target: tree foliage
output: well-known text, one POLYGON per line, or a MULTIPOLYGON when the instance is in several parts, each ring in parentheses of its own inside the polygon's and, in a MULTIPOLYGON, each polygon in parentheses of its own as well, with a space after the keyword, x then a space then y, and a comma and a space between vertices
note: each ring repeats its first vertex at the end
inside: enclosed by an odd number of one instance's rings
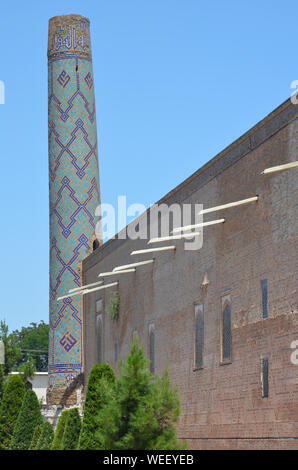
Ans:
POLYGON ((65 427, 62 442, 62 450, 74 450, 77 448, 81 427, 81 419, 77 408, 73 408, 69 410, 66 419, 65 427))
POLYGON ((38 324, 33 322, 27 327, 22 327, 20 331, 18 330, 13 331, 11 334, 15 337, 16 343, 23 353, 21 361, 19 361, 18 366, 24 362, 30 362, 30 358, 33 354, 33 363, 37 371, 47 371, 48 363, 49 332, 49 325, 42 321, 38 324))
POLYGON ((86 398, 84 408, 84 414, 79 441, 78 448, 81 450, 98 449, 100 445, 100 436, 94 436, 97 429, 97 416, 100 411, 106 404, 109 399, 109 393, 115 380, 115 375, 113 369, 107 364, 95 364, 90 371, 86 393, 86 398))
POLYGON ((29 362, 39 371, 47 371, 48 363, 49 326, 42 321, 38 324, 36 323, 32 323, 27 327, 22 327, 20 331, 16 330, 11 333, 8 332, 8 327, 3 319, 0 323, 0 341, 4 341, 5 353, 5 375, 7 375, 13 370, 18 370, 20 366, 29 362))
POLYGON ((35 450, 37 449, 37 445, 41 434, 42 426, 41 424, 35 427, 31 443, 29 447, 29 450, 35 450))
POLYGON ((0 405, 1 407, 1 403, 4 390, 5 380, 4 369, 4 365, 2 364, 0 364, 0 405))
POLYGON ((172 389, 168 371, 160 378, 151 375, 149 368, 149 363, 138 343, 138 339, 134 338, 130 352, 125 363, 121 364, 119 377, 116 381, 114 390, 110 395, 110 399, 96 416, 97 424, 97 430, 94 437, 103 444, 101 448, 107 449, 128 450, 172 450, 185 448, 185 443, 180 443, 177 438, 175 423, 178 419, 180 411, 179 397, 176 389, 172 389))
POLYGON ((120 300, 119 293, 117 292, 113 292, 110 299, 107 311, 112 320, 117 321, 119 317, 120 309, 120 300))
POLYGON ((18 368, 18 370, 20 373, 21 377, 25 384, 25 387, 27 382, 27 381, 33 377, 36 371, 35 364, 34 360, 33 360, 32 356, 29 356, 27 362, 23 362, 18 368))
POLYGON ((17 419, 13 432, 11 444, 11 449, 16 450, 28 450, 30 446, 33 436, 35 427, 42 424, 43 421, 40 409, 40 404, 37 397, 36 393, 32 390, 28 390, 25 394, 20 412, 17 419))
POLYGON ((41 430, 40 436, 37 443, 36 450, 50 450, 52 445, 52 443, 54 436, 54 431, 52 425, 48 422, 43 422, 41 430))
POLYGON ((69 411, 70 410, 63 410, 59 418, 52 443, 51 449, 54 450, 62 450, 63 448, 63 436, 66 422, 69 411))
POLYGON ((11 375, 8 380, 4 390, 0 408, 0 449, 4 450, 8 450, 10 448, 11 440, 15 424, 17 420, 22 404, 25 392, 25 386, 20 376, 18 375, 11 375))
POLYGON ((6 321, 0 320, 0 341, 3 341, 4 345, 5 353, 5 359, 4 372, 7 376, 13 369, 21 361, 22 357, 22 353, 16 337, 12 334, 8 334, 8 327, 5 322, 6 321))

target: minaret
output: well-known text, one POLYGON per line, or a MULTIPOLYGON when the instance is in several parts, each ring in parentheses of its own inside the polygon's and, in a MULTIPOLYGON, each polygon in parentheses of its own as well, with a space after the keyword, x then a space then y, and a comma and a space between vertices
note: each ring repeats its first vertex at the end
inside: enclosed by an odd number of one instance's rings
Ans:
POLYGON ((50 335, 49 358, 49 384, 47 400, 49 404, 59 404, 65 391, 82 372, 83 355, 82 342, 82 300, 80 296, 71 297, 60 302, 55 301, 58 297, 81 285, 80 267, 82 259, 90 252, 95 241, 95 211, 100 202, 97 148, 97 137, 90 36, 90 21, 79 15, 64 15, 51 18, 49 22, 48 49, 48 90, 49 95, 48 112, 49 138, 49 187, 50 209, 50 335))

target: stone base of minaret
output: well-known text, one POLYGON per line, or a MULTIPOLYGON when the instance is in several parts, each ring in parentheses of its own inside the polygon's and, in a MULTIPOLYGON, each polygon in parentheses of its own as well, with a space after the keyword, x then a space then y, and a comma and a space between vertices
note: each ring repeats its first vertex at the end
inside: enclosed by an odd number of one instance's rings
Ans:
POLYGON ((48 387, 46 397, 46 401, 48 405, 76 406, 81 401, 83 384, 83 374, 80 374, 69 382, 64 384, 51 386, 48 387))
POLYGON ((83 406, 84 402, 83 397, 83 386, 82 377, 78 376, 77 378, 73 380, 70 384, 50 387, 47 389, 46 400, 46 404, 42 406, 42 414, 45 420, 51 423, 55 428, 62 411, 76 407, 78 408, 79 412, 82 417, 83 411, 83 406))

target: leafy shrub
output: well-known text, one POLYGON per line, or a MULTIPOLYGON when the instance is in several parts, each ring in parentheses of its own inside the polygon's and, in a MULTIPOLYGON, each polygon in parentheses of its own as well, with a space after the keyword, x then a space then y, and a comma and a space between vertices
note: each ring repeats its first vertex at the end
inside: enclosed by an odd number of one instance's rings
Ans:
POLYGON ((108 313, 112 320, 117 321, 119 317, 120 309, 120 299, 119 294, 114 292, 111 297, 110 300, 108 307, 108 313))

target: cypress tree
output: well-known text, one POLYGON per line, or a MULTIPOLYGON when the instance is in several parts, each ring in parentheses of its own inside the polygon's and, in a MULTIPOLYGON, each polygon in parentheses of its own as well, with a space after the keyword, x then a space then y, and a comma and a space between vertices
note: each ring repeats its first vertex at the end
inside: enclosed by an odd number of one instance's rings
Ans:
POLYGON ((40 409, 40 404, 37 397, 36 393, 32 390, 27 390, 24 396, 23 403, 14 428, 13 433, 11 444, 11 449, 16 450, 28 450, 32 440, 35 427, 43 422, 43 421, 40 409))
POLYGON ((36 450, 50 450, 54 436, 54 431, 52 425, 48 422, 43 422, 41 430, 40 436, 37 443, 36 450))
POLYGON ((25 386, 20 376, 18 375, 10 375, 5 387, 1 403, 0 412, 0 450, 8 450, 10 447, 13 432, 14 428, 16 422, 22 405, 23 399, 25 392, 25 386))
POLYGON ((0 364, 0 405, 1 407, 1 402, 4 390, 4 382, 5 378, 4 371, 4 365, 2 364, 0 364))
POLYGON ((149 370, 149 363, 138 343, 138 339, 134 338, 129 354, 125 363, 120 365, 120 374, 115 386, 115 391, 102 411, 98 416, 98 430, 95 435, 100 435, 105 449, 126 450, 164 450, 185 449, 185 443, 180 443, 177 438, 175 424, 179 418, 180 406, 177 389, 172 389, 169 374, 167 370, 161 379, 151 374, 149 370))
POLYGON ((53 450, 61 450, 63 449, 62 444, 63 436, 66 422, 69 411, 70 410, 63 410, 59 418, 55 432, 54 437, 51 448, 53 450))
POLYGON ((86 398, 84 408, 84 414, 78 446, 78 450, 95 450, 101 448, 98 439, 95 434, 98 427, 97 416, 106 403, 107 397, 107 393, 103 393, 103 390, 107 390, 108 386, 112 387, 115 381, 115 375, 113 369, 107 364, 95 364, 92 368, 89 376, 86 394, 86 398), (105 386, 101 386, 104 381, 105 386))
POLYGON ((74 450, 77 448, 81 427, 81 419, 77 408, 73 408, 69 410, 66 420, 64 434, 63 432, 62 449, 65 450, 74 450))
POLYGON ((39 440, 42 428, 42 425, 37 425, 34 430, 34 431, 31 443, 29 449, 30 450, 36 450, 38 441, 39 440))

